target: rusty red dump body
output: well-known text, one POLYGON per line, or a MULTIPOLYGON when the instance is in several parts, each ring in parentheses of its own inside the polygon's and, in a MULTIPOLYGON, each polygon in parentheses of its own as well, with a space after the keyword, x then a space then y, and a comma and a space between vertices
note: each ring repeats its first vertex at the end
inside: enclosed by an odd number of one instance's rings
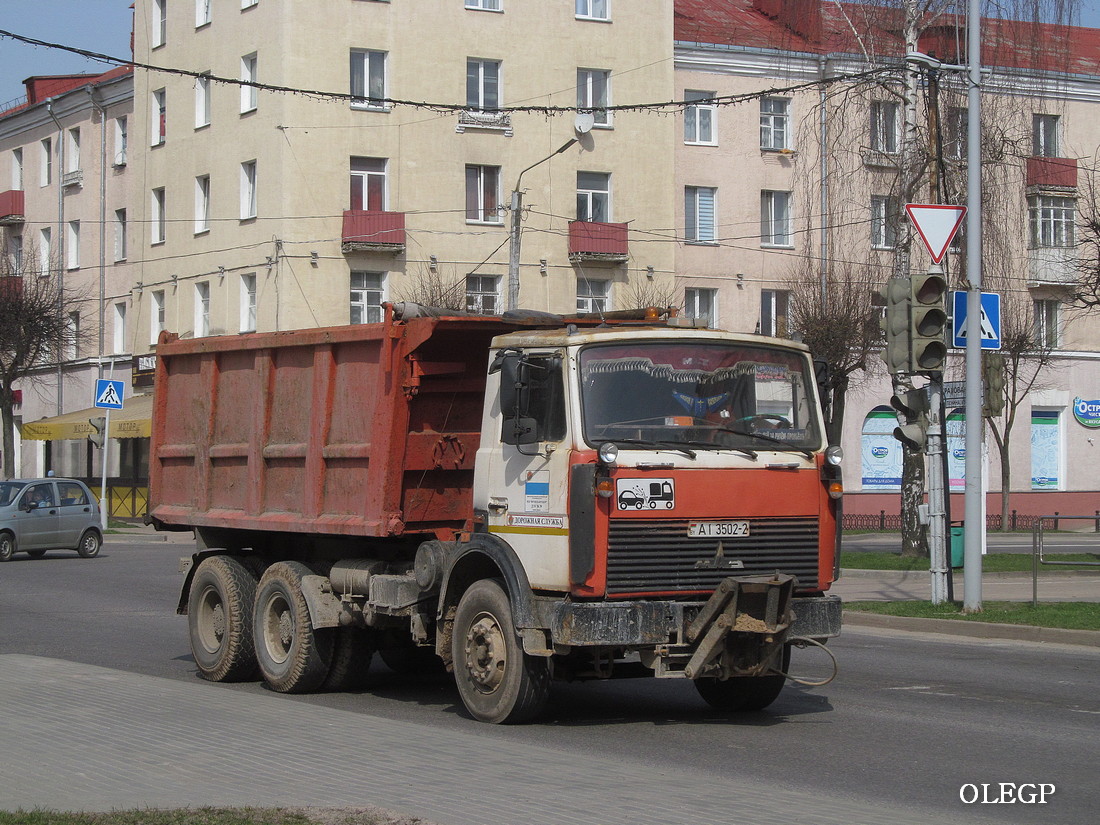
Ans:
POLYGON ((379 537, 418 533, 448 538, 471 527, 473 466, 478 443, 490 339, 517 327, 494 318, 417 318, 396 322, 388 315, 385 323, 185 340, 166 335, 157 348, 158 359, 150 463, 150 516, 165 526, 255 529, 318 534, 379 537))

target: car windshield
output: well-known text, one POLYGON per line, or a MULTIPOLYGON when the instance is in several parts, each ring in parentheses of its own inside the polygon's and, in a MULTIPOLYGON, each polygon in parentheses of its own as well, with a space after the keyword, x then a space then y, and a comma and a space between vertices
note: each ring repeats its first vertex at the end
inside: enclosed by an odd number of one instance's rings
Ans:
POLYGON ((696 449, 769 450, 807 450, 821 447, 821 428, 815 405, 809 361, 800 353, 778 348, 729 342, 688 343, 656 342, 590 346, 581 352, 580 363, 585 440, 592 446, 611 441, 619 445, 677 450, 688 453, 696 449))
POLYGON ((26 486, 25 482, 15 481, 0 482, 0 506, 10 505, 16 499, 20 491, 26 486))

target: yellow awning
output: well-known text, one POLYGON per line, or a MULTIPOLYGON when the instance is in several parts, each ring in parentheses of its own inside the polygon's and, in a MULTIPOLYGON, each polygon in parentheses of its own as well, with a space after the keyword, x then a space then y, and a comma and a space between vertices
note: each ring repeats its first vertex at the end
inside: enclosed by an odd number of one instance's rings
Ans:
MULTIPOLYGON (((21 424, 22 438, 30 440, 63 440, 84 439, 95 432, 88 419, 106 415, 106 409, 92 407, 87 409, 21 424)), ((152 395, 140 395, 125 399, 123 410, 111 410, 108 436, 112 438, 149 438, 151 433, 152 395)))

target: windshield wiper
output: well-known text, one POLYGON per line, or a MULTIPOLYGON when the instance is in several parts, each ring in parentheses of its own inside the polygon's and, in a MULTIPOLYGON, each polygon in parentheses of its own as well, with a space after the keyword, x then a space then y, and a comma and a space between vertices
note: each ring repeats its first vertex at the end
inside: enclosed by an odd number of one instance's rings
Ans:
POLYGON ((762 433, 748 431, 725 427, 718 427, 720 431, 736 435, 760 439, 785 446, 789 449, 798 451, 810 459, 813 459, 814 455, 813 451, 804 447, 798 447, 791 445, 788 441, 762 433))
POLYGON ((616 438, 612 439, 606 439, 603 443, 612 443, 618 445, 623 444, 636 446, 662 448, 680 452, 693 460, 696 458, 696 452, 681 442, 660 440, 650 440, 626 438, 616 438))

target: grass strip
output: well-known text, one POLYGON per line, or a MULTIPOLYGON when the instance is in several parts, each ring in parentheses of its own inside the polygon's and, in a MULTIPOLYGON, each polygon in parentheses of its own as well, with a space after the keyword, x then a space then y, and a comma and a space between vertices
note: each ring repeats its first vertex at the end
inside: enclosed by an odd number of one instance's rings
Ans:
POLYGON ((867 612, 891 616, 1014 624, 1067 629, 1100 631, 1100 603, 1078 602, 1042 602, 1034 606, 1029 602, 983 601, 981 612, 964 614, 961 601, 934 605, 929 601, 885 601, 853 601, 844 603, 844 610, 867 612))
POLYGON ((45 809, 36 809, 32 811, 0 812, 0 825, 410 825, 421 820, 393 815, 379 810, 345 809, 257 808, 224 808, 204 807, 167 810, 145 809, 96 813, 78 812, 58 812, 45 809))

